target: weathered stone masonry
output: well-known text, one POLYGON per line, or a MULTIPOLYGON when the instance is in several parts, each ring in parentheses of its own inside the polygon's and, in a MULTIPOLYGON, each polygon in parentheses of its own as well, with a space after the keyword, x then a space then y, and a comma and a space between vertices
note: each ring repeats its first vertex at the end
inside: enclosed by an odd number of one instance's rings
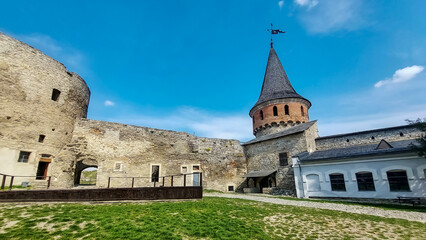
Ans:
MULTIPOLYGON (((64 145, 71 141, 75 120, 86 117, 89 101, 90 91, 84 80, 74 73, 69 72, 62 64, 24 43, 0 33, 0 159, 0 173, 30 176, 36 174, 40 169, 40 161, 52 161, 64 145), (21 150, 30 153, 28 162, 18 162, 21 150), (56 99, 52 100, 53 89, 59 91, 56 99)), ((18 178, 22 181, 28 181, 33 179, 18 178)), ((49 167, 47 174, 50 174, 49 167)))
MULTIPOLYGON (((392 144, 402 140, 419 138, 422 133, 412 126, 403 126, 322 137, 318 137, 317 122, 309 120, 309 110, 311 103, 294 90, 274 49, 270 49, 268 61, 261 93, 258 100, 249 113, 253 121, 253 133, 257 138, 242 144, 236 140, 197 137, 188 133, 164 130, 86 119, 90 95, 90 91, 84 80, 75 73, 68 72, 65 66, 24 43, 0 33, 0 173, 13 175, 40 176, 52 175, 52 188, 72 188, 79 184, 81 171, 89 167, 98 168, 96 187, 107 187, 109 177, 123 177, 112 179, 111 187, 131 187, 131 177, 146 177, 136 179, 134 183, 136 187, 153 186, 153 173, 158 173, 158 177, 180 175, 174 179, 175 185, 183 185, 183 173, 203 172, 203 187, 223 191, 253 190, 257 192, 294 195, 296 188, 294 167, 301 172, 301 167, 296 165, 298 157, 319 154, 323 151, 331 150, 344 156, 347 148, 379 143, 382 138, 392 144)), ((15 178, 15 185, 28 180, 35 188, 40 181, 45 184, 46 180, 33 178, 15 178)), ((197 178, 189 174, 186 182, 189 186, 197 184, 197 178)), ((165 186, 170 185, 170 178, 166 179, 165 186)), ((415 167, 421 170, 425 164, 415 167)), ((299 189, 305 182, 299 183, 299 189)))
MULTIPOLYGON (((193 166, 199 166, 203 176, 203 183, 205 188, 227 191, 229 185, 237 189, 243 181, 242 177, 246 172, 246 159, 239 141, 222 139, 202 138, 183 132, 178 132, 92 120, 82 119, 76 125, 71 143, 66 146, 57 157, 52 174, 56 177, 52 184, 55 188, 73 187, 76 167, 78 162, 83 161, 85 165, 98 167, 97 187, 106 187, 110 176, 120 177, 129 176, 134 177, 151 175, 151 165, 160 165, 160 176, 182 174, 182 167, 187 167, 189 174, 193 166), (117 163, 122 165, 120 170, 115 169, 117 163)), ((116 180, 112 183, 122 187, 129 187, 131 183, 130 179, 126 180, 116 180)), ((140 181, 136 185, 149 185, 150 180, 140 181)))

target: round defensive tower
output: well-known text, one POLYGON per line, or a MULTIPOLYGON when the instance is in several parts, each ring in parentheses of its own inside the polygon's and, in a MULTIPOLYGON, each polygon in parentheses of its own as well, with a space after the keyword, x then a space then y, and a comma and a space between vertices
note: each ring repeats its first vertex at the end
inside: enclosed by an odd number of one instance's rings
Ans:
MULTIPOLYGON (((79 119, 86 118, 90 95, 90 91, 84 80, 76 74, 68 71, 64 65, 30 46, 15 39, 0 33, 0 161, 0 173, 14 175, 39 176, 45 176, 49 174, 49 164, 54 164, 54 158, 65 144, 71 140, 75 122, 79 119)), ((15 179, 19 185, 23 179, 15 179)))
POLYGON ((280 61, 273 47, 271 46, 262 88, 259 99, 250 111, 249 114, 253 122, 253 134, 258 137, 282 131, 292 126, 309 121, 309 115, 308 111, 311 106, 310 101, 300 95, 294 90, 280 61))

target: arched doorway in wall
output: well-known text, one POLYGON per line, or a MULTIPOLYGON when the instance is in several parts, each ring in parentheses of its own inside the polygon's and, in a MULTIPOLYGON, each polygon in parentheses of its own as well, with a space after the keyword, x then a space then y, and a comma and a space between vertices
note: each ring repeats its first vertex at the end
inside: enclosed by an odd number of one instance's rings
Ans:
POLYGON ((97 161, 92 159, 87 159, 83 160, 77 161, 75 170, 74 185, 77 186, 90 186, 90 185, 94 186, 96 185, 97 175, 98 166, 97 165, 97 161))

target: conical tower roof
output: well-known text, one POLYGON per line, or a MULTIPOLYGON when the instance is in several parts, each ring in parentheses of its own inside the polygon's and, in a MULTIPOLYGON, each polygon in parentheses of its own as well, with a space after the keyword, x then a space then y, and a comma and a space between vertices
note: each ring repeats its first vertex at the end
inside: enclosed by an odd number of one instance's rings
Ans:
POLYGON ((297 93, 292 86, 282 65, 273 47, 271 47, 269 54, 266 70, 262 87, 261 93, 259 99, 253 107, 253 109, 258 105, 267 101, 276 99, 291 98, 299 98, 308 101, 310 106, 310 102, 297 93))

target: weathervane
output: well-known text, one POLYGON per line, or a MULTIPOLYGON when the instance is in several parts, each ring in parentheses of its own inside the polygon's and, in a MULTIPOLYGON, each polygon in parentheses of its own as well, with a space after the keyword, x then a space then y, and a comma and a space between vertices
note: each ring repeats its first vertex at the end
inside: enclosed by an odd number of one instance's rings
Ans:
POLYGON ((273 36, 274 34, 285 33, 285 32, 278 29, 273 29, 273 26, 271 22, 271 29, 266 30, 270 32, 271 32, 271 49, 273 46, 273 36))

